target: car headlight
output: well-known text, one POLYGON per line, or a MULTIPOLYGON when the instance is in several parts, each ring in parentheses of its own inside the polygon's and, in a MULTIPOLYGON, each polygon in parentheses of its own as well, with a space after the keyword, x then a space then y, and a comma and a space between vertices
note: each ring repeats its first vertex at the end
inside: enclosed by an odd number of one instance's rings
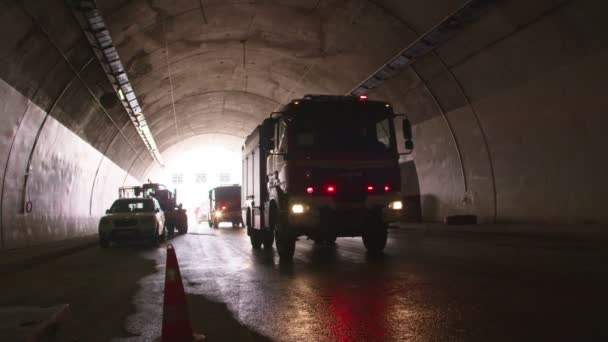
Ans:
POLYGON ((304 205, 300 204, 293 204, 291 208, 291 212, 295 214, 300 214, 304 213, 305 209, 306 209, 304 205))
POLYGON ((100 220, 99 224, 109 224, 111 222, 109 218, 105 217, 102 217, 100 220))
POLYGON ((402 210, 403 208, 403 203, 400 201, 394 201, 389 204, 389 208, 390 208, 394 210, 402 210))

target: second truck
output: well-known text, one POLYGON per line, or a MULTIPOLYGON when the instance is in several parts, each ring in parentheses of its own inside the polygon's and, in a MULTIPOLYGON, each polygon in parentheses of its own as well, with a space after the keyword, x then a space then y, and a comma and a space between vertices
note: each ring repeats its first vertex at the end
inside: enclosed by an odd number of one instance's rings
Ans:
MULTIPOLYGON (((388 223, 402 219, 403 213, 399 159, 394 123, 396 117, 389 103, 369 100, 365 97, 316 95, 309 95, 291 102, 265 120, 248 136, 242 149, 243 164, 242 197, 243 208, 242 213, 253 248, 271 248, 275 240, 280 259, 293 259, 297 237, 307 236, 316 242, 333 243, 337 237, 361 237, 369 253, 380 253, 386 245, 388 223)), ((411 128, 408 120, 404 118, 402 127, 406 154, 412 151, 411 128)))

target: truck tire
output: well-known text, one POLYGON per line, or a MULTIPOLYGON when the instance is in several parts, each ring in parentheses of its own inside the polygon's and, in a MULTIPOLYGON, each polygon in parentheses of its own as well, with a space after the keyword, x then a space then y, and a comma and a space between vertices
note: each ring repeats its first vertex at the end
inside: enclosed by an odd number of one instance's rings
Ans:
POLYGON ((271 230, 266 230, 268 231, 263 231, 263 242, 264 248, 268 250, 272 249, 274 241, 274 232, 271 230))
POLYGON ((185 227, 183 226, 178 228, 178 232, 181 234, 187 234, 188 230, 188 228, 186 225, 185 227))
POLYGON ((250 241, 253 249, 257 250, 261 248, 264 239, 263 238, 262 234, 263 232, 256 230, 252 230, 250 233, 250 241))
POLYGON ((296 239, 290 234, 284 232, 276 231, 275 234, 277 250, 281 261, 291 261, 294 255, 296 239))
POLYGON ((168 226, 168 234, 170 237, 174 236, 175 232, 175 226, 174 226, 170 225, 172 226, 168 226))
POLYGON ((372 231, 365 233, 362 237, 363 242, 365 247, 369 253, 374 255, 379 254, 383 251, 386 245, 387 239, 387 229, 385 225, 381 227, 376 227, 372 231))
POLYGON ((271 209, 271 217, 273 218, 271 222, 271 231, 273 231, 276 243, 277 250, 281 261, 288 262, 292 260, 295 251, 295 247, 296 239, 289 231, 286 221, 286 219, 282 217, 277 208, 273 206, 271 209))

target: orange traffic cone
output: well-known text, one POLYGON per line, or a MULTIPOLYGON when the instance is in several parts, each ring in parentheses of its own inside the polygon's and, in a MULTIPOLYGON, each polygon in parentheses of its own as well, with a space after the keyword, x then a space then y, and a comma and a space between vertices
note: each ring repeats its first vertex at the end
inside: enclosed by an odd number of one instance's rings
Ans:
POLYGON ((161 342, 187 342, 204 341, 204 336, 192 334, 193 332, 186 301, 186 297, 174 247, 168 244, 167 249, 166 271, 164 297, 163 312, 163 320, 161 342))

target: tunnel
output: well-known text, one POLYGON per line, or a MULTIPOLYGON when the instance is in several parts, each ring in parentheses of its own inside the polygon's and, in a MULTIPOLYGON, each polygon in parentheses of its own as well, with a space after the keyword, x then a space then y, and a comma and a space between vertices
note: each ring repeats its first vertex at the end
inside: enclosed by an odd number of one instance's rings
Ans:
MULTIPOLYGON (((608 2, 595 0, 25 0, 0 0, 0 340, 13 341, 4 328, 15 321, 18 332, 40 325, 27 314, 47 315, 56 308, 73 310, 65 325, 75 336, 69 341, 159 341, 165 330, 167 283, 177 280, 189 303, 193 328, 213 340, 240 341, 537 341, 608 340, 605 327, 608 245, 606 129, 608 101, 604 82, 608 76, 608 2), (158 180, 177 168, 187 174, 225 159, 226 183, 240 182, 244 144, 271 114, 310 95, 351 96, 348 101, 383 101, 395 114, 394 126, 411 123, 413 150, 407 154, 408 130, 396 130, 394 174, 399 175, 405 218, 384 229, 385 252, 371 254, 363 234, 324 241, 301 237, 289 263, 279 259, 279 246, 255 244, 248 219, 228 227, 207 227, 189 207, 190 231, 148 245, 103 246, 99 227, 121 188, 158 180), (175 251, 179 264, 168 257, 175 251)), ((211 193, 192 191, 189 201, 211 201, 211 193)), ((197 182, 206 182, 209 175, 197 174, 197 182)))
MULTIPOLYGON (((606 24, 602 14, 607 8, 602 1, 487 1, 486 8, 451 37, 369 92, 369 97, 392 102, 396 112, 405 113, 413 123, 416 152, 401 160, 404 195, 417 209, 411 214, 421 221, 441 221, 449 215, 474 214, 482 222, 584 224, 608 222, 603 204, 608 188, 608 162, 603 158, 606 97, 601 83, 606 72, 606 24)), ((392 58, 464 5, 463 0, 403 1, 379 0, 337 1, 131 1, 105 0, 97 2, 140 104, 161 155, 169 149, 213 136, 214 143, 238 150, 244 139, 268 114, 290 100, 306 94, 345 94, 392 58)), ((138 134, 86 38, 76 6, 65 1, 6 1, 0 7, 1 38, 2 160, 1 226, 2 248, 18 247, 95 233, 97 220, 113 199, 119 186, 144 180, 151 171, 160 166, 138 134)))

